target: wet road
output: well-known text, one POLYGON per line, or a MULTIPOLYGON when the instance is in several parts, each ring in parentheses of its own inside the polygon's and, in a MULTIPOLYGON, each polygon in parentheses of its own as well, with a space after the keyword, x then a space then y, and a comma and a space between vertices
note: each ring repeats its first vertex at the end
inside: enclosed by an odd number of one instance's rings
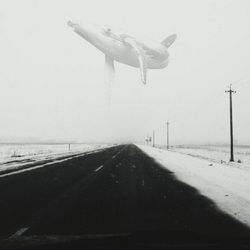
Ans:
POLYGON ((176 179, 174 173, 163 168, 147 155, 134 145, 120 145, 71 159, 44 167, 21 173, 0 178, 0 238, 13 238, 32 235, 72 235, 95 234, 108 234, 127 233, 144 230, 169 230, 197 232, 206 234, 225 235, 226 237, 245 236, 249 237, 249 229, 232 218, 218 210, 213 202, 200 194, 195 189, 176 179))

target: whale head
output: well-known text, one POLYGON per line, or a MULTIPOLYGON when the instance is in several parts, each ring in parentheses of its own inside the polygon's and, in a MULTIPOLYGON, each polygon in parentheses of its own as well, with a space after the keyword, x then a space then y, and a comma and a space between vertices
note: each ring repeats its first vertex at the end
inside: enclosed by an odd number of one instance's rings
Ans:
POLYGON ((69 27, 71 27, 73 30, 75 32, 89 42, 94 45, 97 45, 95 44, 100 42, 99 41, 103 35, 102 33, 102 29, 98 26, 94 24, 86 22, 85 21, 83 25, 81 24, 75 23, 71 21, 68 21, 67 23, 69 27))
POLYGON ((114 41, 118 41, 123 44, 123 39, 119 32, 114 32, 114 30, 108 27, 102 27, 85 21, 84 23, 80 25, 80 24, 72 22, 73 21, 68 21, 68 26, 72 28, 74 32, 75 32, 90 43, 103 52, 103 53, 108 54, 113 50, 114 45, 114 41))

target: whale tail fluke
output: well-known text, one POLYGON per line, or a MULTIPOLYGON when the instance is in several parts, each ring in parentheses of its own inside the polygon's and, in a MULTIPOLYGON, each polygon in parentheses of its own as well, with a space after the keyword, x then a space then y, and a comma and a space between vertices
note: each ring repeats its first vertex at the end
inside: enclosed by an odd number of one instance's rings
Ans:
POLYGON ((170 36, 169 36, 162 41, 161 44, 167 47, 167 48, 171 46, 175 40, 176 40, 177 36, 178 35, 174 34, 170 36))

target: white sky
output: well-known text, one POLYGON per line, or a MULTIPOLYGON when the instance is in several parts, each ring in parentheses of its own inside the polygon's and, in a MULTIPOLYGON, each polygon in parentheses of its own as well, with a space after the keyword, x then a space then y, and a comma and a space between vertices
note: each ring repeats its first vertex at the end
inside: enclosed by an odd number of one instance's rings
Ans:
POLYGON ((103 1, 91 0, 57 0, 0 0, 0 137, 30 137, 61 140, 75 139, 79 141, 103 141, 127 139, 134 140, 141 140, 155 128, 157 143, 165 143, 165 123, 168 118, 171 123, 171 143, 196 142, 227 142, 229 138, 229 112, 228 97, 224 92, 230 83, 236 82, 234 87, 238 91, 234 98, 235 139, 240 143, 250 143, 250 134, 248 130, 250 126, 249 104, 250 88, 250 0, 171 0, 107 0, 103 1), (136 34, 145 36, 160 41, 172 33, 177 33, 178 38, 170 49, 170 65, 164 70, 148 70, 148 83, 145 87, 141 82, 138 69, 116 63, 116 79, 112 89, 112 99, 109 106, 107 102, 107 87, 104 80, 104 55, 99 51, 74 33, 66 24, 67 20, 80 21, 86 19, 101 25, 108 25, 121 28, 136 34))

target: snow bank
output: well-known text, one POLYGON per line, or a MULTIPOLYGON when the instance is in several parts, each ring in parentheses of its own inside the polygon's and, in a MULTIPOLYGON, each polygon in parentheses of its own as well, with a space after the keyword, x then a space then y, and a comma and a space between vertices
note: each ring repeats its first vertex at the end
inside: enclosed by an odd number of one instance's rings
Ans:
POLYGON ((136 145, 146 153, 152 157, 165 168, 174 172, 176 177, 180 180, 196 188, 202 195, 206 196, 215 202, 216 205, 222 210, 250 227, 250 171, 247 169, 235 168, 228 165, 216 163, 206 160, 197 158, 187 155, 171 151, 168 151, 143 145, 136 145))
POLYGON ((71 144, 69 149, 69 144, 0 144, 0 173, 5 171, 14 169, 15 170, 21 168, 26 165, 31 163, 34 164, 38 164, 45 161, 52 161, 62 157, 69 157, 76 154, 85 152, 104 148, 109 146, 106 144, 71 144))

